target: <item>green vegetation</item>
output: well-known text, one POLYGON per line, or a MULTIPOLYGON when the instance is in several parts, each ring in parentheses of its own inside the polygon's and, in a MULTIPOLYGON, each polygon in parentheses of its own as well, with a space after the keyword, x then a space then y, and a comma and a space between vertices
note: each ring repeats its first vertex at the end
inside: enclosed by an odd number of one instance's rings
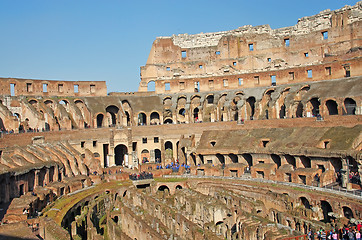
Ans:
POLYGON ((155 178, 154 180, 157 182, 182 182, 187 180, 187 178, 155 178))

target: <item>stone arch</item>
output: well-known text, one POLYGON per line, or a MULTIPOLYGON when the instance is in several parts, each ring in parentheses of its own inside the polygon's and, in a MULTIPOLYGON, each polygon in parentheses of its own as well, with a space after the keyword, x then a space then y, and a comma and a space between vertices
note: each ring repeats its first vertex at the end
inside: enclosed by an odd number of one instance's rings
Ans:
POLYGON ((245 161, 248 163, 249 167, 253 166, 253 159, 251 154, 247 153, 244 153, 240 155, 245 159, 245 161))
POLYGON ((305 169, 306 168, 311 168, 311 159, 308 157, 304 156, 300 156, 300 158, 301 162, 305 169))
POLYGON ((302 118, 303 117, 303 113, 304 109, 303 105, 300 101, 297 105, 296 113, 296 117, 298 118, 302 118))
POLYGON ((247 115, 248 115, 250 120, 252 120, 254 118, 255 110, 255 105, 256 101, 255 97, 252 96, 250 97, 246 100, 247 103, 246 107, 247 105, 247 115))
POLYGON ((187 102, 187 100, 186 96, 182 95, 178 97, 177 101, 177 105, 178 107, 185 106, 187 102))
POLYGON ((96 124, 97 128, 101 128, 103 125, 104 114, 103 113, 99 113, 98 115, 97 113, 96 120, 96 124))
POLYGON ((312 98, 311 98, 308 103, 312 104, 311 105, 312 115, 315 117, 319 115, 320 111, 320 102, 318 98, 316 97, 312 98))
POLYGON ((343 206, 342 208, 344 216, 345 217, 348 219, 350 219, 354 217, 353 211, 351 210, 352 209, 346 206, 343 206))
POLYGON ((117 118, 119 110, 119 108, 117 106, 111 105, 107 107, 106 110, 107 113, 110 114, 110 122, 109 122, 111 126, 113 126, 117 125, 117 118))
POLYGON ((161 151, 160 149, 154 149, 155 155, 155 162, 157 163, 161 163, 162 162, 162 158, 161 151))
POLYGON ((164 145, 165 151, 165 159, 168 160, 172 160, 173 158, 173 145, 171 141, 166 141, 164 145))
POLYGON ((357 107, 356 101, 351 98, 345 98, 344 103, 344 115, 356 115, 356 111, 357 107))
POLYGON ((28 103, 33 106, 36 107, 38 103, 39 102, 35 99, 29 99, 28 103))
POLYGON ((122 165, 127 164, 128 158, 128 148, 123 144, 118 144, 114 149, 114 153, 115 163, 117 166, 121 166, 122 165))
POLYGON ((199 120, 199 108, 197 107, 195 108, 194 108, 193 112, 193 116, 194 122, 198 122, 199 120))
POLYGON ((158 187, 158 191, 165 192, 169 193, 170 191, 169 187, 166 185, 162 185, 158 187))
POLYGON ((327 106, 328 114, 331 115, 338 115, 338 106, 335 100, 330 100, 332 99, 328 100, 325 102, 326 108, 327 106))
POLYGON ((141 152, 141 159, 142 163, 146 163, 149 162, 150 158, 150 153, 147 149, 143 149, 141 152))
POLYGON ((163 103, 164 107, 170 108, 172 105, 172 97, 170 96, 168 96, 163 99, 163 103))
POLYGON ((172 118, 168 117, 164 119, 164 124, 172 124, 173 123, 172 118))
POLYGON ((221 154, 216 154, 216 158, 218 159, 220 164, 225 164, 225 157, 221 154))
POLYGON ((146 114, 144 112, 140 112, 138 115, 138 125, 147 125, 146 114))
POLYGON ((230 158, 232 163, 238 163, 238 159, 237 155, 231 153, 230 155, 229 153, 229 158, 230 158))
POLYGON ((281 157, 280 156, 275 154, 271 154, 271 158, 275 164, 277 164, 278 169, 281 165, 281 157))
POLYGON ((326 223, 332 222, 331 221, 331 217, 327 214, 334 211, 333 210, 329 202, 324 200, 322 200, 320 201, 322 212, 323 210, 323 217, 324 217, 323 221, 326 223))
POLYGON ((150 92, 155 91, 155 89, 156 85, 154 80, 152 80, 148 82, 147 85, 147 91, 152 91, 150 92))
POLYGON ((177 190, 184 188, 180 185, 178 185, 174 188, 177 190))
POLYGON ((295 169, 296 167, 296 161, 295 157, 288 154, 284 155, 284 156, 288 164, 292 165, 295 169))
POLYGON ((131 107, 128 101, 127 100, 123 100, 122 103, 122 109, 124 113, 123 119, 124 117, 123 124, 125 124, 127 126, 131 126, 133 122, 132 120, 133 116, 132 108, 131 107))
POLYGON ((311 209, 311 206, 309 201, 306 197, 302 196, 299 198, 301 204, 307 209, 311 209))
POLYGON ((234 97, 231 103, 231 120, 236 121, 238 121, 239 117, 239 110, 237 105, 238 103, 241 99, 241 97, 239 96, 235 96, 237 97, 234 97))
POLYGON ((3 121, 1 117, 0 118, 0 133, 2 131, 6 131, 6 129, 3 121))
POLYGON ((214 104, 214 95, 212 94, 208 94, 210 95, 207 95, 206 99, 206 103, 209 104, 214 104))
POLYGON ((158 112, 155 111, 151 113, 150 118, 150 125, 156 125, 160 124, 160 116, 158 112))

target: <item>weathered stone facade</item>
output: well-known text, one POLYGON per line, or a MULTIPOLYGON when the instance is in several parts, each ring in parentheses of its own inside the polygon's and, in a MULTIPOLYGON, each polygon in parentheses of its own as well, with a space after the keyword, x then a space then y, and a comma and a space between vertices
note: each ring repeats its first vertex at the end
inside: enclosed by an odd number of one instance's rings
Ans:
POLYGON ((0 203, 6 205, 2 221, 8 223, 0 232, 9 231, 9 224, 26 223, 33 226, 40 224, 39 234, 46 239, 60 239, 71 238, 98 239, 107 236, 113 239, 280 239, 304 234, 310 228, 330 228, 362 217, 361 196, 352 195, 361 189, 361 184, 348 178, 350 174, 362 174, 361 144, 362 94, 361 40, 362 2, 333 11, 326 10, 314 16, 300 19, 295 26, 273 30, 268 25, 255 27, 245 26, 232 31, 156 38, 146 65, 142 67, 139 93, 107 93, 105 82, 72 82, 0 78, 0 107, 0 203), (126 181, 131 173, 152 172, 154 177, 163 177, 155 181, 135 182, 126 181), (147 91, 147 84, 155 81, 155 91, 147 91), (181 165, 177 170, 165 167, 177 162, 181 165), (43 208, 43 218, 35 218, 43 208), (329 188, 344 189, 342 194, 329 188))

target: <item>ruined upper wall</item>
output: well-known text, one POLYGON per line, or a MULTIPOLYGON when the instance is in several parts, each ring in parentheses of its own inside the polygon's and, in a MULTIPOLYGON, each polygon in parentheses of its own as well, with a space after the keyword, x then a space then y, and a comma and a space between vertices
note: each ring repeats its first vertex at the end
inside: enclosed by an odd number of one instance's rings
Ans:
POLYGON ((325 10, 316 15, 298 19, 298 23, 293 26, 276 29, 271 29, 269 25, 254 26, 250 25, 246 25, 234 30, 209 33, 202 33, 190 35, 186 33, 186 34, 173 35, 172 37, 159 37, 156 39, 171 38, 174 44, 182 48, 193 48, 217 46, 221 38, 228 35, 241 36, 248 34, 267 34, 279 37, 287 37, 295 35, 301 35, 323 30, 341 24, 341 20, 347 20, 344 24, 350 24, 362 20, 361 10, 362 6, 362 0, 354 6, 346 6, 340 9, 333 11, 329 10, 325 10), (347 11, 350 14, 343 16, 347 11), (342 14, 343 19, 339 15, 342 14))
POLYGON ((44 80, 23 79, 13 78, 0 78, 0 95, 25 96, 106 96, 107 92, 106 81, 66 81, 44 80))
POLYGON ((352 76, 359 76, 361 72, 360 63, 362 40, 362 0, 354 6, 347 6, 335 11, 326 10, 314 16, 301 18, 295 26, 288 27, 272 30, 269 25, 255 26, 244 26, 234 30, 212 33, 202 33, 193 35, 183 34, 166 37, 158 37, 154 42, 146 65, 141 68, 141 79, 139 91, 143 92, 147 91, 149 82, 155 82, 155 93, 204 91, 264 86, 270 86, 272 82, 271 75, 279 79, 277 84, 285 84, 291 81, 303 82, 313 80, 317 81, 352 76), (326 69, 326 74, 321 71, 317 76, 312 68, 316 67, 326 69), (313 77, 307 77, 307 71, 313 70, 313 77), (261 79, 260 74, 269 75, 266 79, 261 79))

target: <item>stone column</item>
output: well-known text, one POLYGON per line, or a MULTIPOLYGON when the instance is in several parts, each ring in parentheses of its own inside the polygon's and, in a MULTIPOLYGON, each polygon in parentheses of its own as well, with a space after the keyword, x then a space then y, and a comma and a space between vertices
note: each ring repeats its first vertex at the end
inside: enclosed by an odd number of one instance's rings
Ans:
POLYGON ((39 186, 39 170, 35 170, 34 175, 34 187, 39 186))

